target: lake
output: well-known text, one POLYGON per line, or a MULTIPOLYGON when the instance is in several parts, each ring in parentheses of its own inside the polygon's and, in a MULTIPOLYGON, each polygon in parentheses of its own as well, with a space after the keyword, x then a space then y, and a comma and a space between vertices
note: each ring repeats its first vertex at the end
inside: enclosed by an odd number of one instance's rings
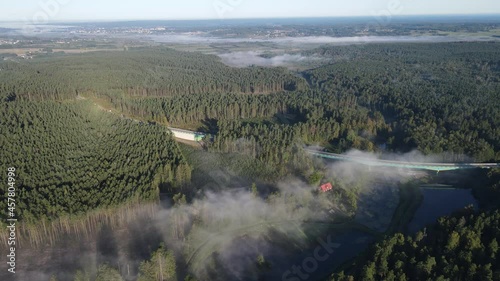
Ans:
POLYGON ((455 211, 463 208, 469 205, 473 205, 476 209, 478 206, 477 202, 473 196, 471 189, 463 189, 429 186, 423 186, 421 189, 423 196, 422 204, 416 212, 412 220, 408 226, 408 233, 415 233, 426 226, 426 225, 434 223, 440 217, 452 214, 455 211))

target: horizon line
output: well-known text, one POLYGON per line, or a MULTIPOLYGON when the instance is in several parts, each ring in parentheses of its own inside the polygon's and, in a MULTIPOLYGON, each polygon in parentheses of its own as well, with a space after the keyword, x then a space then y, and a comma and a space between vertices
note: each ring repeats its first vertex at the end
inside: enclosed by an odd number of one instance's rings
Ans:
MULTIPOLYGON (((203 18, 155 18, 151 19, 145 18, 139 18, 135 19, 131 18, 127 19, 123 18, 124 19, 62 19, 52 20, 44 24, 59 23, 86 23, 109 22, 125 22, 148 21, 204 21, 217 20, 221 21, 230 20, 251 20, 274 19, 317 19, 340 18, 366 18, 377 17, 374 15, 335 15, 333 16, 299 16, 255 17, 245 17, 203 18)), ((463 16, 469 17, 480 16, 499 16, 498 20, 500 21, 500 13, 485 13, 465 14, 461 13, 439 14, 412 14, 392 15, 391 17, 397 18, 406 17, 424 17, 428 16, 432 17, 445 16, 450 16, 454 17, 463 16)), ((7 23, 17 23, 30 22, 25 20, 0 20, 0 22, 7 23)), ((44 25, 43 23, 38 25, 44 25)))

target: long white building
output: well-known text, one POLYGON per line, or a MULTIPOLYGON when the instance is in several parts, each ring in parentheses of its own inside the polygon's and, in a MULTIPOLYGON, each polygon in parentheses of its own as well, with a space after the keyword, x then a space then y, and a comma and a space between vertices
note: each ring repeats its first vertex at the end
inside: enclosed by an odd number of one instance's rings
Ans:
POLYGON ((193 141, 202 141, 205 136, 205 134, 198 132, 194 132, 192 131, 175 128, 169 127, 168 129, 173 133, 174 137, 179 139, 193 141))

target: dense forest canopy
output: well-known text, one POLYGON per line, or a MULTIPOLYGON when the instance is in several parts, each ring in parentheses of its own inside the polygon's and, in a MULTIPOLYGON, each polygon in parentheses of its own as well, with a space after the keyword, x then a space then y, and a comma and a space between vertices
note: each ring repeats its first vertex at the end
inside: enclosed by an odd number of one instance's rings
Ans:
MULTIPOLYGON (((319 143, 330 145, 332 149, 339 152, 354 148, 370 151, 376 150, 379 145, 386 145, 394 151, 406 151, 417 149, 425 153, 446 153, 451 156, 448 160, 465 161, 464 155, 472 156, 476 161, 491 161, 499 159, 498 149, 500 145, 499 78, 498 43, 480 43, 410 44, 391 44, 325 47, 306 52, 307 55, 318 55, 334 63, 301 73, 311 85, 308 90, 259 95, 208 93, 173 97, 131 98, 124 95, 110 95, 109 99, 115 107, 127 113, 182 127, 212 121, 207 131, 220 133, 217 141, 230 142, 243 138, 251 142, 258 135, 243 133, 249 130, 235 130, 223 133, 224 126, 213 125, 213 121, 243 122, 247 126, 262 126, 271 131, 282 131, 275 123, 284 125, 294 137, 292 142, 319 143)), ((277 139, 271 139, 272 143, 282 143, 277 139)))
POLYGON ((305 73, 311 83, 322 91, 331 93, 340 92, 356 96, 359 105, 382 113, 392 132, 387 141, 394 148, 417 148, 426 153, 436 153, 448 151, 467 154, 481 160, 499 159, 500 133, 499 127, 500 113, 500 65, 498 43, 482 43, 412 44, 390 45, 373 45, 337 48, 322 48, 313 52, 332 57, 339 62, 305 73))
MULTIPOLYGON (((87 101, 60 103, 52 101, 35 102, 15 101, 1 104, 2 108, 0 122, 2 129, 0 140, 4 153, 0 161, 2 167, 15 167, 17 171, 18 209, 18 219, 32 221, 42 218, 54 218, 63 215, 78 215, 93 209, 111 206, 133 200, 153 200, 158 198, 160 184, 179 185, 190 179, 190 170, 170 132, 160 126, 144 125, 128 120, 124 120, 100 110, 87 101)), ((0 206, 6 209, 7 200, 1 200, 0 206)), ((2 199, 7 195, 2 192, 2 199)))
POLYGON ((26 217, 34 218, 59 213, 74 213, 127 200, 138 195, 153 198, 151 183, 184 181, 189 179, 189 168, 176 168, 187 166, 168 133, 159 126, 145 126, 93 110, 91 101, 82 101, 85 97, 103 99, 123 114, 168 125, 204 130, 215 135, 214 141, 207 143, 208 149, 225 152, 241 152, 257 159, 274 171, 273 176, 281 176, 307 167, 300 148, 302 144, 321 143, 338 153, 353 148, 375 152, 382 144, 395 151, 418 149, 426 153, 448 153, 452 160, 460 160, 463 154, 474 157, 476 161, 500 160, 500 67, 498 42, 478 43, 412 44, 383 44, 321 47, 304 53, 319 55, 333 63, 300 74, 293 74, 283 68, 233 68, 226 66, 213 56, 161 48, 137 48, 126 51, 44 57, 21 63, 3 61, 0 65, 3 126, 10 137, 2 140, 7 153, 2 162, 19 165, 22 188, 26 217), (79 203, 54 201, 62 195, 78 193, 79 203), (96 197, 95 191, 108 195, 96 197))
POLYGON ((260 68, 256 67, 240 69, 231 68, 223 64, 214 56, 191 52, 181 52, 164 48, 132 48, 128 51, 120 52, 98 52, 81 54, 41 57, 32 62, 19 62, 5 61, 1 63, 0 81, 4 82, 0 85, 0 94, 3 98, 27 100, 61 100, 75 97, 79 93, 93 92, 100 95, 116 89, 121 90, 132 96, 169 96, 183 94, 205 93, 209 92, 264 93, 285 90, 292 90, 304 88, 304 81, 279 68, 260 68))
MULTIPOLYGON (((303 56, 321 57, 327 64, 298 73, 282 68, 234 68, 224 65, 216 56, 157 47, 132 48, 124 51, 98 52, 74 55, 55 54, 21 62, 7 60, 0 62, 0 143, 4 152, 0 165, 16 167, 19 219, 28 223, 45 222, 62 216, 77 217, 93 210, 159 199, 160 191, 167 191, 172 203, 182 211, 191 199, 185 187, 191 183, 193 165, 164 125, 207 132, 207 137, 203 143, 204 153, 243 155, 261 168, 255 176, 269 184, 292 175, 308 180, 310 186, 318 186, 324 179, 313 159, 304 153, 303 146, 317 144, 339 153, 354 149, 372 152, 419 150, 426 154, 440 154, 444 161, 500 161, 500 42, 468 43, 373 44, 345 46, 326 46, 303 52, 303 56)), ((334 280, 476 280, 493 280, 498 277, 498 206, 494 204, 498 196, 498 171, 489 173, 486 186, 473 186, 475 195, 487 209, 478 214, 468 211, 455 217, 444 218, 436 226, 412 236, 397 234, 380 241, 366 256, 362 266, 333 276, 334 280)), ((178 277, 177 250, 162 246, 138 267, 138 280, 155 280, 160 274, 170 281, 178 277)), ((358 187, 325 176, 336 188, 321 198, 318 191, 307 189, 309 198, 320 198, 325 206, 335 203, 349 216, 354 216, 357 206, 358 187)), ((189 213, 177 212, 171 227, 183 241, 193 233, 181 223, 189 213)), ((266 204, 271 204, 273 198, 288 201, 292 209, 300 210, 306 206, 300 200, 274 193, 269 186, 266 204)), ((98 280, 121 279, 120 272, 111 266, 102 265, 95 274, 98 280)), ((223 218, 220 226, 198 217, 192 225, 220 228, 227 223, 223 218)), ((0 209, 7 209, 6 193, 1 191, 0 209)), ((88 280, 88 272, 77 272, 76 280, 88 280)), ((260 198, 257 185, 252 183, 252 198, 260 198)), ((259 266, 267 266, 262 256, 259 266)), ((196 193, 198 187, 191 187, 189 192, 196 193)), ((197 211, 193 217, 209 212, 197 211)), ((311 200, 313 207, 323 206, 311 200)))
POLYGON ((498 211, 478 214, 470 211, 468 213, 440 219, 436 226, 419 232, 413 236, 405 236, 399 233, 379 243, 370 250, 368 259, 363 262, 351 276, 344 273, 335 274, 330 280, 335 281, 360 280, 452 280, 467 280, 488 281, 499 280, 500 276, 498 242, 500 235, 500 215, 498 211))

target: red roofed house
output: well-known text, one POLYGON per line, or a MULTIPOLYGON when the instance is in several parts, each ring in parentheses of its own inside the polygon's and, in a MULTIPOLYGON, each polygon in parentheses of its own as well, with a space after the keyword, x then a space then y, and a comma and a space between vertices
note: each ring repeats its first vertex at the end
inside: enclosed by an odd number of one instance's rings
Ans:
POLYGON ((332 189, 333 187, 331 183, 326 183, 322 185, 321 184, 320 188, 322 192, 326 192, 332 189))

